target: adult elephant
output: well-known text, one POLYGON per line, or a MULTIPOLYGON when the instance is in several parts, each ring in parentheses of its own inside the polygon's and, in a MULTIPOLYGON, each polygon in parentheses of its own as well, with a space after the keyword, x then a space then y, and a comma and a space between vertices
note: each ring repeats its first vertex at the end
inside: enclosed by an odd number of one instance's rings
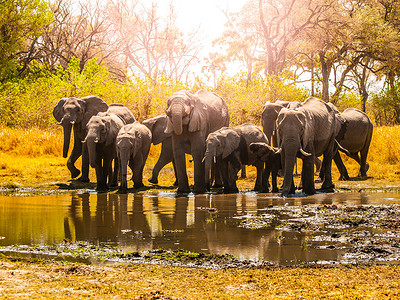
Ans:
POLYGON ((283 108, 280 112, 277 118, 277 139, 280 153, 281 153, 284 172, 284 178, 282 195, 286 196, 295 192, 293 180, 293 171, 297 156, 303 160, 302 178, 301 176, 303 192, 308 195, 315 194, 314 177, 314 158, 323 155, 324 177, 321 190, 331 190, 335 187, 332 181, 331 170, 332 160, 335 148, 335 138, 337 134, 337 125, 336 116, 334 110, 324 102, 314 97, 310 97, 303 103, 302 107, 294 110, 283 108))
POLYGON ((229 114, 226 102, 219 95, 203 90, 199 90, 194 94, 189 91, 179 91, 171 95, 167 101, 166 113, 168 117, 166 132, 172 134, 172 144, 178 182, 177 193, 189 193, 190 191, 186 170, 185 149, 186 145, 188 145, 194 161, 194 193, 203 193, 206 191, 204 169, 203 159, 205 150, 205 144, 208 134, 225 126, 229 126, 229 114))
POLYGON ((210 179, 210 170, 213 161, 220 162, 224 188, 224 193, 237 193, 238 189, 236 184, 237 174, 243 165, 254 165, 257 169, 257 176, 254 191, 264 191, 268 190, 266 182, 263 178, 264 162, 259 159, 250 149, 250 144, 259 142, 268 143, 266 135, 256 126, 252 124, 243 124, 243 125, 232 127, 224 127, 209 134, 206 141, 206 149, 204 157, 205 169, 205 177, 206 185, 209 185, 210 179))
POLYGON ((263 131, 266 135, 271 145, 276 146, 277 141, 276 140, 276 135, 274 134, 276 129, 276 120, 281 109, 284 108, 295 109, 301 107, 301 102, 295 101, 291 102, 287 101, 282 101, 278 100, 272 103, 268 101, 264 104, 262 115, 262 123, 263 131))
POLYGON ((108 105, 101 99, 95 96, 89 96, 78 99, 74 97, 60 99, 53 110, 53 116, 63 128, 64 133, 63 156, 65 159, 68 155, 72 130, 73 127, 74 135, 74 145, 67 162, 67 167, 71 174, 71 178, 77 178, 81 172, 81 171, 75 167, 75 161, 82 155, 82 175, 78 180, 85 182, 89 182, 89 164, 87 147, 81 143, 86 138, 87 131, 86 126, 90 118, 98 113, 107 111, 108 105))
POLYGON ((107 179, 110 186, 116 186, 118 183, 118 164, 116 161, 114 171, 112 173, 112 162, 116 157, 116 150, 115 141, 119 131, 124 125, 133 123, 136 121, 132 112, 126 107, 121 104, 111 104, 106 112, 99 113, 91 118, 87 125, 87 134, 84 141, 88 148, 90 166, 96 169, 97 190, 108 190, 107 179))
MULTIPOLYGON (((367 157, 372 137, 373 129, 373 123, 367 114, 355 108, 348 108, 339 115, 344 119, 345 125, 344 133, 337 141, 339 145, 339 150, 355 160, 361 166, 358 174, 359 177, 366 177, 369 166, 367 162, 367 157)), ((339 180, 349 180, 350 178, 343 162, 338 151, 334 156, 334 160, 339 170, 340 174, 339 180)))

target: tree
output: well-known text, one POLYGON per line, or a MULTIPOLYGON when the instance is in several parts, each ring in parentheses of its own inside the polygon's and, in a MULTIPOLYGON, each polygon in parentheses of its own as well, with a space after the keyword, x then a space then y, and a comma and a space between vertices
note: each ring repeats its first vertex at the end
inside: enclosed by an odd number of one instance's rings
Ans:
POLYGON ((37 41, 45 28, 49 25, 53 18, 48 1, 42 0, 6 0, 0 2, 0 80, 3 81, 14 76, 20 76, 24 71, 31 60, 32 50, 32 41, 37 41))
POLYGON ((195 31, 186 37, 177 27, 175 22, 176 16, 172 6, 171 5, 169 14, 166 18, 162 18, 158 15, 157 6, 153 3, 150 8, 140 5, 136 2, 133 3, 127 0, 121 1, 114 1, 110 0, 107 4, 108 19, 113 37, 112 43, 118 46, 117 50, 120 56, 124 58, 127 66, 132 73, 138 72, 150 78, 151 78, 155 84, 162 73, 172 79, 179 81, 189 72, 189 67, 198 61, 198 54, 200 47, 197 40, 195 31))

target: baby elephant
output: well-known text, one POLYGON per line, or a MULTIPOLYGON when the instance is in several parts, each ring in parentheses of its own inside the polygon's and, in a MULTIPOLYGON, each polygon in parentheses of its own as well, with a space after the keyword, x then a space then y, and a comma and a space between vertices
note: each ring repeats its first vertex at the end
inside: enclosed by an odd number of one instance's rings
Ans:
MULTIPOLYGON (((250 144, 250 149, 260 160, 265 162, 264 177, 268 187, 268 180, 271 173, 272 191, 274 193, 280 192, 277 186, 277 177, 278 171, 282 168, 281 161, 281 156, 280 151, 276 148, 269 146, 267 143, 258 142, 250 144)), ((268 188, 267 186, 265 192, 268 192, 268 188)))
POLYGON ((237 174, 243 165, 254 165, 257 169, 257 176, 254 191, 263 191, 264 187, 263 169, 264 163, 254 154, 250 151, 249 146, 251 143, 258 142, 268 143, 268 140, 264 133, 256 126, 251 124, 244 124, 236 127, 224 127, 216 131, 209 134, 206 141, 206 149, 203 161, 205 165, 205 182, 209 187, 210 177, 210 170, 213 160, 217 163, 217 169, 221 170, 224 188, 224 193, 234 193, 239 191, 236 184, 237 174))
POLYGON ((148 156, 152 139, 151 131, 146 126, 139 123, 140 122, 134 122, 136 123, 129 124, 121 128, 116 139, 116 147, 118 159, 120 167, 121 177, 120 192, 127 193, 127 165, 129 165, 133 172, 133 176, 134 188, 136 189, 144 186, 142 180, 144 166, 148 156))

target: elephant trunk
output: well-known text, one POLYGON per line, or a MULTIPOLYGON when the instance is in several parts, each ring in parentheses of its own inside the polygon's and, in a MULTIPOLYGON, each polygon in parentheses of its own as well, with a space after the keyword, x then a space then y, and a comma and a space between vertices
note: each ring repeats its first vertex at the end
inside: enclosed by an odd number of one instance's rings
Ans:
POLYGON ((89 163, 92 168, 96 168, 96 159, 97 155, 96 150, 97 143, 94 138, 86 138, 87 147, 88 149, 89 163))
POLYGON ((64 134, 63 154, 64 159, 65 158, 68 156, 68 152, 70 144, 71 134, 72 130, 72 126, 71 122, 64 120, 63 120, 64 122, 62 123, 64 134))
POLYGON ((293 181, 293 174, 294 168, 296 161, 297 153, 300 148, 300 142, 293 140, 284 140, 282 144, 283 146, 283 155, 284 159, 283 163, 284 167, 284 175, 282 195, 286 196, 294 192, 294 186, 292 185, 293 181))
POLYGON ((183 109, 182 105, 178 104, 176 104, 171 107, 171 120, 173 128, 174 131, 176 135, 181 135, 183 131, 182 122, 183 113, 183 109))
POLYGON ((123 193, 127 193, 127 168, 129 160, 129 149, 125 149, 123 148, 119 150, 120 168, 121 180, 120 191, 123 193))
POLYGON ((210 175, 211 167, 211 163, 212 165, 214 158, 215 160, 215 151, 213 152, 207 151, 205 154, 204 158, 205 174, 205 182, 206 186, 208 186, 210 185, 210 181, 211 173, 210 175))

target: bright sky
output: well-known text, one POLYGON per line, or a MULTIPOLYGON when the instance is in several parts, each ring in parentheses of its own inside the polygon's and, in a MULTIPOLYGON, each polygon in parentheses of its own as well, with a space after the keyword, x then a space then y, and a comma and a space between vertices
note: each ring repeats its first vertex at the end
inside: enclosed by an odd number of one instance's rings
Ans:
POLYGON ((166 11, 167 14, 169 10, 169 5, 172 1, 177 17, 177 23, 180 29, 184 32, 189 32, 195 29, 200 28, 201 39, 209 43, 213 40, 221 35, 224 29, 224 24, 226 23, 226 19, 222 11, 226 10, 230 12, 236 12, 240 10, 246 2, 248 0, 152 0, 157 3, 160 11, 166 11))

